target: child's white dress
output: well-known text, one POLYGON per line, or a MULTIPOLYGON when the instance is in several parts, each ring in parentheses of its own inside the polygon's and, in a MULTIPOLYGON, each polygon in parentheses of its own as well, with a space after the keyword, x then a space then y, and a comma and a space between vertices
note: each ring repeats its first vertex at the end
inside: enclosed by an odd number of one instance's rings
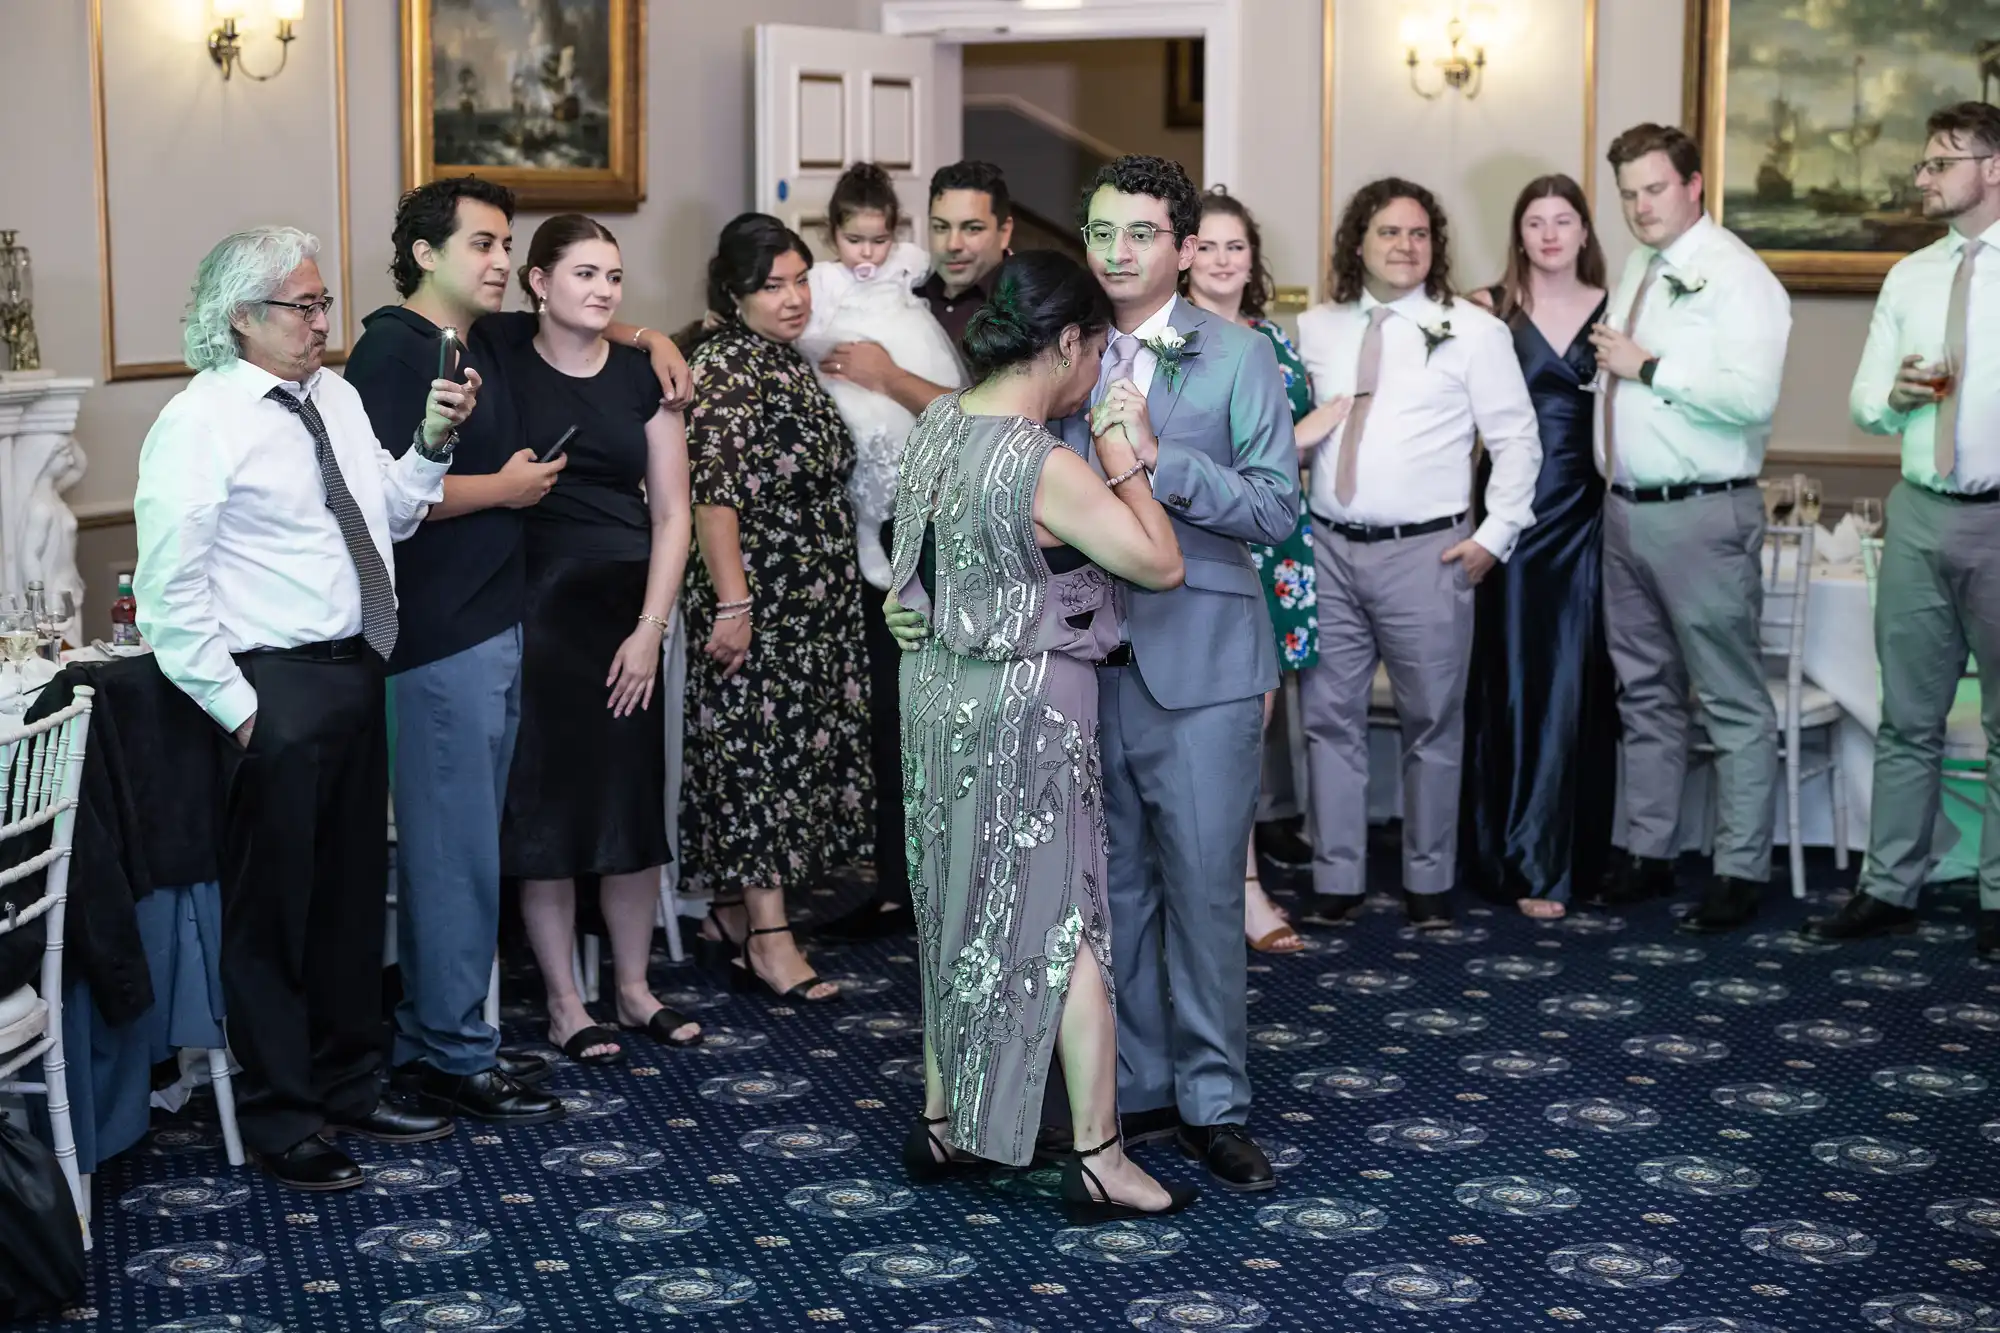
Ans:
MULTIPOLYGON (((853 271, 836 261, 817 262, 808 274, 813 300, 813 316, 795 346, 817 368, 833 346, 846 342, 871 341, 881 345, 900 369, 955 390, 966 382, 958 355, 924 300, 913 293, 931 272, 927 253, 913 244, 898 242, 883 265, 872 271, 853 271)), ((888 588, 892 563, 880 537, 881 525, 893 517, 900 461, 915 416, 887 396, 823 374, 819 377, 855 442, 857 462, 846 488, 855 510, 858 557, 862 574, 874 587, 888 588)))

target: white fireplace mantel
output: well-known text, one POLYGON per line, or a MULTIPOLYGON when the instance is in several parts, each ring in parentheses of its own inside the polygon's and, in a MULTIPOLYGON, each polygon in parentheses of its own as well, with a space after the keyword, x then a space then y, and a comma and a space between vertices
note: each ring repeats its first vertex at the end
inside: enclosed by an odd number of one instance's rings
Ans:
MULTIPOLYGON (((73 434, 84 393, 95 385, 90 378, 0 376, 0 593, 19 593, 30 581, 40 581, 51 598, 65 591, 72 593, 80 610, 85 589, 76 563, 77 521, 62 496, 84 475, 86 460, 73 434)), ((64 635, 72 644, 81 644, 79 616, 65 626, 64 635)))

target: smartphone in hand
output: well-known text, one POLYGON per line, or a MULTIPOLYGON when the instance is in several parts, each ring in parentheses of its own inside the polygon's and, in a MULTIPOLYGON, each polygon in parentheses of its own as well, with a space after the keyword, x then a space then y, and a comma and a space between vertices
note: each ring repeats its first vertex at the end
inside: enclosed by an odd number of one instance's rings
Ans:
POLYGON ((579 428, 572 425, 551 445, 536 456, 536 462, 545 464, 550 462, 563 453, 567 445, 577 432, 579 428))
POLYGON ((449 325, 440 330, 437 379, 457 381, 460 359, 460 346, 457 330, 449 325))

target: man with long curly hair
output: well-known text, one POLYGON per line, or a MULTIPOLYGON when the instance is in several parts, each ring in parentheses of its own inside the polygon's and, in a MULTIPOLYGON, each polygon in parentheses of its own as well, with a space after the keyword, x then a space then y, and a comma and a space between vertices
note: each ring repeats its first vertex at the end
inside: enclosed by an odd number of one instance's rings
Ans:
POLYGON ((1314 521, 1321 661, 1300 676, 1315 831, 1314 906, 1306 920, 1345 925, 1358 911, 1364 895, 1369 694, 1378 662, 1387 665, 1402 735, 1404 904, 1411 924, 1430 929, 1450 923, 1447 895, 1455 882, 1465 702, 1473 628, 1473 587, 1510 551, 1533 517, 1531 505, 1542 453, 1537 422, 1506 325, 1477 305, 1452 300, 1445 215, 1428 189, 1390 177, 1364 186, 1348 203, 1333 242, 1331 300, 1300 316, 1300 347, 1319 403, 1349 403, 1345 421, 1317 448, 1308 499, 1314 521), (1474 445, 1480 436, 1492 460, 1483 521, 1471 523, 1474 445))

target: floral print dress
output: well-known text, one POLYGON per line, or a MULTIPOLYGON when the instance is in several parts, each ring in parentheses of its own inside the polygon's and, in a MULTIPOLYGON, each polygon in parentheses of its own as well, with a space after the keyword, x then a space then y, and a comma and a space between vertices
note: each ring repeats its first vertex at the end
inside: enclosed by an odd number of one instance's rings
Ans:
POLYGON ((690 362, 696 391, 687 421, 693 504, 734 508, 752 606, 752 640, 744 665, 730 678, 702 649, 715 625, 717 594, 702 559, 690 561, 684 605, 688 633, 685 758, 680 828, 688 888, 729 896, 747 888, 811 888, 828 867, 865 861, 874 853, 862 591, 845 480, 856 462, 853 442, 805 358, 735 322, 700 348, 690 362))
MULTIPOLYGON (((1249 553, 1263 577, 1264 591, 1276 633, 1280 669, 1297 670, 1318 664, 1318 637, 1311 519, 1302 499, 1297 527, 1291 537, 1276 546, 1249 545, 1249 553)), ((1295 422, 1311 411, 1314 405, 1307 370, 1292 342, 1277 323, 1264 319, 1252 319, 1249 325, 1272 341, 1295 422)))

